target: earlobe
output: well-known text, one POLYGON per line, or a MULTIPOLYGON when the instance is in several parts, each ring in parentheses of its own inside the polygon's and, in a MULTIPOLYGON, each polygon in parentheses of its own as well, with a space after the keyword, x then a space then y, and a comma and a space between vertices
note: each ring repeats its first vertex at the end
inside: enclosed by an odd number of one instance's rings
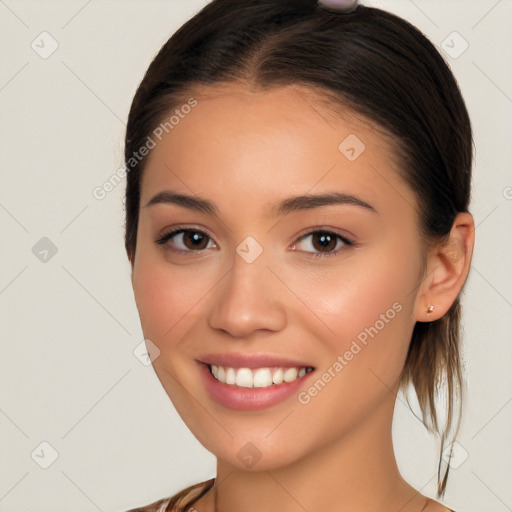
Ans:
POLYGON ((417 296, 416 311, 416 320, 422 322, 428 322, 439 319, 446 314, 464 286, 469 273, 474 245, 475 230, 473 216, 468 212, 461 212, 455 217, 448 241, 433 248, 428 256, 425 276, 417 296))

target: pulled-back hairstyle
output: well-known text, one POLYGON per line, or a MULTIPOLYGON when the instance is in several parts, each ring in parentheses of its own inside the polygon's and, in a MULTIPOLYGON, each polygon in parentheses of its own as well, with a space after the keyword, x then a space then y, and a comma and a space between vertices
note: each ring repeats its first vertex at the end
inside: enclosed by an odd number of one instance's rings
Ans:
MULTIPOLYGON (((473 142, 469 116, 454 76, 431 42, 417 29, 403 19, 382 10, 361 6, 349 14, 332 14, 319 7, 316 0, 213 0, 176 32, 161 49, 149 67, 135 95, 129 114, 125 144, 125 163, 127 168, 125 245, 129 259, 133 263, 136 247, 141 178, 147 158, 135 158, 154 130, 176 107, 186 103, 192 88, 243 82, 255 91, 296 84, 323 92, 332 104, 359 113, 391 136, 401 175, 415 194, 418 206, 419 228, 426 243, 445 243, 457 213, 469 210, 473 142)), ((459 429, 462 398, 462 377, 460 347, 460 305, 458 297, 444 316, 436 321, 416 323, 400 382, 403 391, 412 385, 417 395, 423 422, 429 431, 440 435, 441 453, 450 446, 459 429), (444 421, 440 422, 439 393, 445 390, 444 421)), ((442 496, 445 490, 449 467, 440 455, 438 471, 438 496, 442 496)))

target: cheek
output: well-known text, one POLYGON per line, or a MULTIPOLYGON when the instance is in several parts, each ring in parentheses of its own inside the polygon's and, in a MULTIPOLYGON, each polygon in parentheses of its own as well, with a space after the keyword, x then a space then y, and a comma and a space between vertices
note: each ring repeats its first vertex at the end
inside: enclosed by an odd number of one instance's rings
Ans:
MULTIPOLYGON (((364 264, 364 269, 355 266, 346 272, 338 269, 336 277, 318 279, 315 287, 308 288, 309 297, 317 301, 311 305, 329 328, 322 330, 325 334, 317 340, 322 356, 316 379, 310 382, 299 397, 300 409, 304 418, 311 416, 319 418, 317 436, 324 440, 343 431, 375 410, 381 403, 395 400, 395 391, 406 357, 413 326, 411 285, 417 268, 409 259, 408 268, 399 262, 396 266, 377 257, 372 265, 364 264)), ((313 331, 313 317, 309 329, 313 331)))
POLYGON ((159 258, 146 255, 142 249, 134 266, 133 283, 134 293, 144 335, 159 344, 166 340, 170 343, 183 320, 191 318, 198 304, 208 291, 208 281, 201 272, 192 270, 192 266, 173 266, 159 258))
POLYGON ((323 340, 328 356, 322 363, 328 368, 340 354, 367 377, 370 368, 387 380, 394 381, 402 369, 415 321, 413 316, 414 294, 420 262, 410 250, 407 254, 399 251, 392 252, 383 248, 362 259, 354 258, 342 267, 338 268, 330 274, 319 277, 313 283, 310 279, 304 295, 309 298, 311 307, 323 321, 327 328, 323 340))

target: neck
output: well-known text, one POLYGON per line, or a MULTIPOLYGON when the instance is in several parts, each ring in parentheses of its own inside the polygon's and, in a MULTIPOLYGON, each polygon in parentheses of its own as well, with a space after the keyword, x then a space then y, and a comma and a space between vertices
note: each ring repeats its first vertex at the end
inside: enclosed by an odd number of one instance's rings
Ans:
POLYGON ((301 512, 315 510, 331 510, 357 512, 372 510, 400 510, 404 512, 420 512, 425 499, 403 480, 398 469, 393 450, 391 429, 395 397, 390 392, 390 400, 382 404, 370 417, 365 419, 342 437, 326 443, 315 451, 285 466, 261 471, 243 471, 218 459, 216 481, 211 499, 215 503, 214 512, 258 512, 271 509, 283 512, 301 512))

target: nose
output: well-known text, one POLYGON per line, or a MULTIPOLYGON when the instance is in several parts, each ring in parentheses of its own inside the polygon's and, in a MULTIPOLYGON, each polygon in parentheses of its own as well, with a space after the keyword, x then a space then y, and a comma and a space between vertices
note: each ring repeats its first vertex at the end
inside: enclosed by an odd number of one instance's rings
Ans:
POLYGON ((259 331, 271 331, 276 332, 284 329, 287 323, 286 311, 284 306, 286 299, 282 284, 275 277, 262 256, 252 263, 248 263, 236 253, 231 271, 230 271, 216 288, 217 292, 213 299, 213 306, 210 310, 208 320, 211 328, 225 332, 234 338, 246 338, 259 331))

